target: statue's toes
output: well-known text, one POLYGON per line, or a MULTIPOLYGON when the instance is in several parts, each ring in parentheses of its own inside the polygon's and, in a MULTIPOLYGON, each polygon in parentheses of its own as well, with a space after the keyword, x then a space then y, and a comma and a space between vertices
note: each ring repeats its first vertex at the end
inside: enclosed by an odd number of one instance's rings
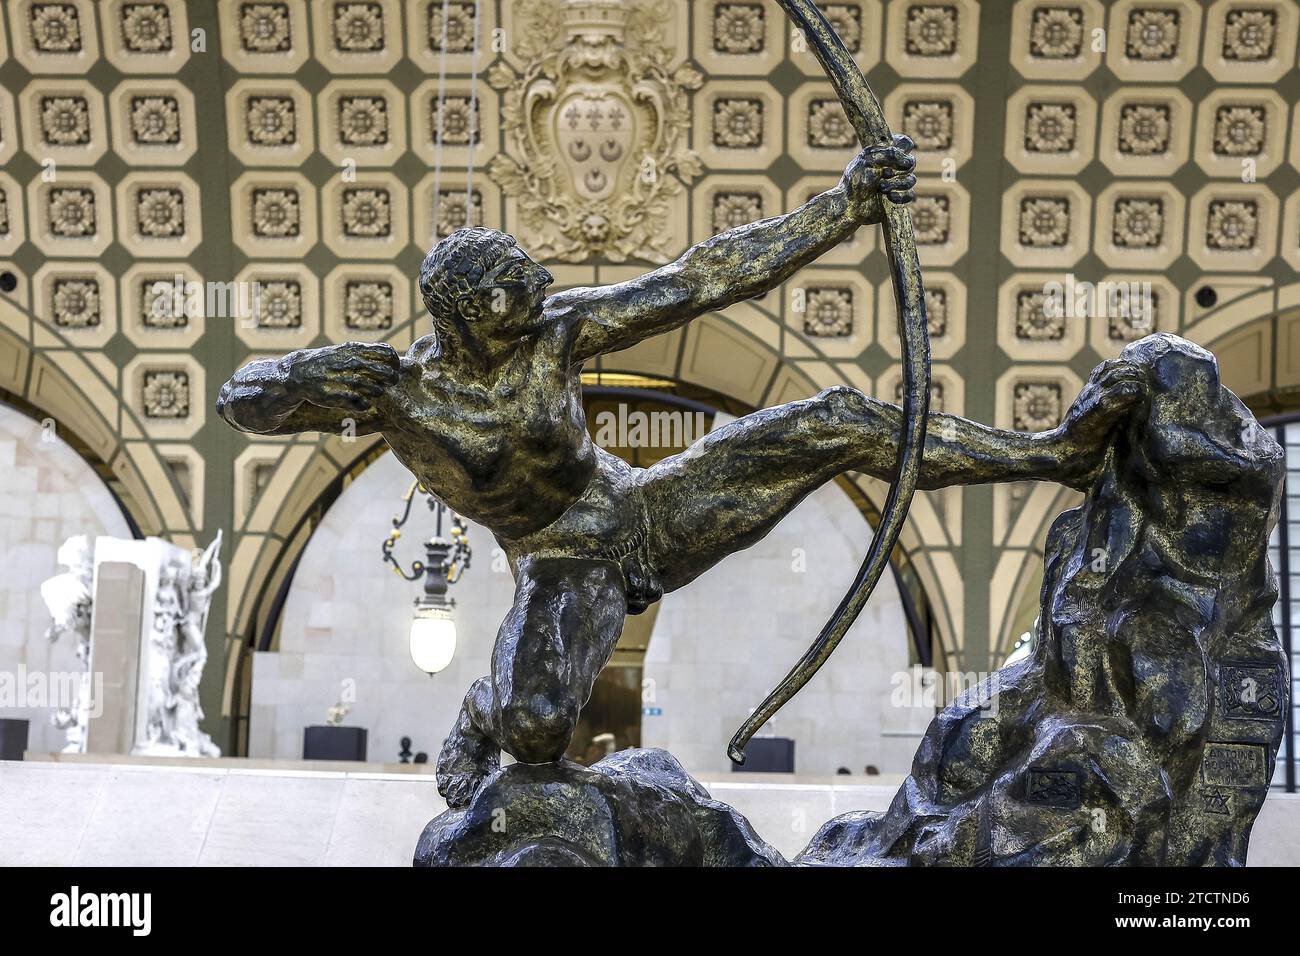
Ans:
POLYGON ((440 784, 439 789, 450 809, 461 809, 468 805, 483 778, 465 774, 458 774, 440 784))
POLYGON ((449 738, 438 761, 437 780, 439 793, 443 796, 450 808, 459 809, 467 806, 488 775, 499 766, 499 756, 496 750, 467 739, 449 738))

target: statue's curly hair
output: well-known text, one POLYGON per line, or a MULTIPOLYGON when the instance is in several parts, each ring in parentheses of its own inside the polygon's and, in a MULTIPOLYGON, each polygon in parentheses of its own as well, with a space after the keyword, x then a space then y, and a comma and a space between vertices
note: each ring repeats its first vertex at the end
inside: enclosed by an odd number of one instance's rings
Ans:
POLYGON ((457 298, 473 291, 482 279, 517 242, 512 236, 492 229, 481 227, 470 227, 457 230, 439 241, 423 260, 419 276, 419 287, 423 301, 436 326, 440 327, 454 316, 457 298))

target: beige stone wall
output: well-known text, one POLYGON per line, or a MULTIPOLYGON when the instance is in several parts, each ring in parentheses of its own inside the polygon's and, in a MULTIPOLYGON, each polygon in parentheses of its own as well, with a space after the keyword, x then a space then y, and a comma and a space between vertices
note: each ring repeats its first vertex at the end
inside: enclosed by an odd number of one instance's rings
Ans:
MULTIPOLYGON (((669 749, 692 773, 729 773, 725 743, 800 657, 847 590, 870 540, 871 528, 840 488, 830 484, 817 490, 755 547, 729 558, 684 589, 663 598, 646 660, 647 691, 663 715, 642 717, 643 744, 669 749)), ((909 637, 895 584, 887 575, 829 662, 763 731, 796 740, 796 772, 831 776, 841 765, 860 778, 869 763, 886 772, 907 772, 918 740, 933 715, 933 709, 896 707, 890 702, 895 676, 907 670, 909 637)))
MULTIPOLYGON (((39 592, 41 582, 64 570, 54 560, 59 546, 72 535, 131 537, 128 526, 107 488, 80 456, 54 433, 45 432, 40 423, 0 404, 0 565, 5 571, 0 577, 0 672, 18 674, 23 667, 29 673, 80 672, 73 636, 65 635, 52 643, 44 636, 51 619, 39 592)), ((59 750, 65 745, 65 735, 50 724, 51 707, 12 708, 0 707, 0 716, 30 719, 29 749, 45 751, 59 750)))

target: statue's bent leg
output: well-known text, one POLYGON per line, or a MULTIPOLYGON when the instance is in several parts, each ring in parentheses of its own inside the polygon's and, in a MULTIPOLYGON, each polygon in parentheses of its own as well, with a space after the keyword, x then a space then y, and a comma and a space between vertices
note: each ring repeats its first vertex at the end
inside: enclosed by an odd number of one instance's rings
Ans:
POLYGON ((438 763, 439 789, 452 807, 466 804, 484 777, 497 766, 501 749, 524 763, 545 763, 562 757, 569 743, 581 709, 589 699, 595 680, 611 655, 621 633, 626 611, 624 575, 613 561, 553 557, 529 557, 519 561, 514 602, 497 635, 490 678, 477 680, 467 695, 455 727, 444 744, 438 763))
POLYGON ((650 516, 652 557, 665 592, 682 587, 728 555, 756 544, 812 491, 839 474, 868 460, 891 458, 896 454, 890 425, 873 412, 869 399, 852 388, 838 387, 825 390, 813 398, 763 410, 735 420, 709 434, 682 453, 655 464, 643 474, 643 491, 650 516))

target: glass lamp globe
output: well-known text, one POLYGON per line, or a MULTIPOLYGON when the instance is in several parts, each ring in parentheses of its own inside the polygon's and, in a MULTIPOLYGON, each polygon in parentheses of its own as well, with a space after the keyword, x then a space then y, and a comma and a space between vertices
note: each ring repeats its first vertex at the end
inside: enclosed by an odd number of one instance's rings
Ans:
POLYGON ((441 672, 451 663, 455 652, 457 635, 455 623, 449 609, 434 607, 417 607, 409 635, 409 649, 412 660, 423 671, 431 675, 441 672))

